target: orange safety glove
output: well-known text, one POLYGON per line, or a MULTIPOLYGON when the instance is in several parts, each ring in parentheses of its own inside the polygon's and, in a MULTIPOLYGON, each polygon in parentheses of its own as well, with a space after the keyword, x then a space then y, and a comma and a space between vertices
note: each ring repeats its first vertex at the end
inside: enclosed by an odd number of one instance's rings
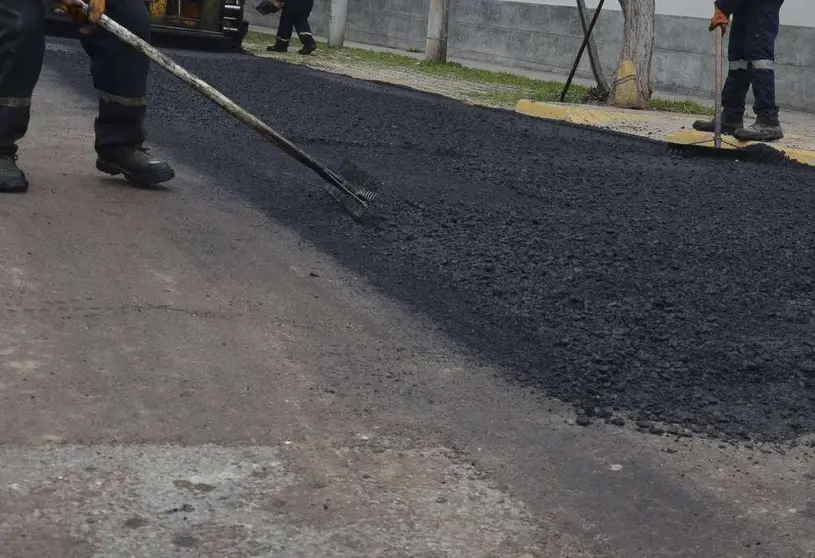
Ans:
MULTIPOLYGON (((66 15, 78 23, 83 24, 91 23, 97 25, 106 8, 106 0, 84 0, 91 10, 86 14, 79 5, 70 0, 62 0, 60 8, 66 15)), ((81 30, 86 33, 89 29, 85 27, 81 30)))
POLYGON ((710 21, 709 27, 709 31, 714 31, 718 27, 722 27, 722 32, 724 35, 727 31, 727 28, 730 22, 730 18, 723 12, 719 8, 715 8, 714 14, 710 21))

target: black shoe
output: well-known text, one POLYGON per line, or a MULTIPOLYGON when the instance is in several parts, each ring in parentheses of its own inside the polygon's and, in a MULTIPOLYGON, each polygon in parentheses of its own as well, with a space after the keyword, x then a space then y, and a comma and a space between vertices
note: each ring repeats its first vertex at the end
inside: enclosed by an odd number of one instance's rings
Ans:
POLYGON ((734 132, 734 136, 738 139, 742 141, 770 142, 782 139, 785 136, 779 123, 768 124, 757 121, 756 123, 747 128, 740 128, 734 132))
POLYGON ((312 40, 304 43, 302 48, 298 52, 298 54, 305 55, 309 55, 317 50, 317 46, 316 41, 312 40))
MULTIPOLYGON (((693 128, 698 131, 715 133, 715 118, 710 120, 698 120, 693 123, 693 128)), ((727 122, 722 119, 722 133, 725 134, 733 135, 736 130, 743 127, 743 121, 731 121, 727 122)))
POLYGON ((156 160, 151 158, 148 150, 142 147, 136 148, 116 148, 100 151, 95 165, 99 171, 112 175, 122 174, 130 183, 140 187, 150 187, 170 180, 175 177, 174 171, 167 162, 156 160))
POLYGON ((7 154, 0 154, 0 193, 21 193, 27 191, 29 185, 24 172, 16 164, 17 158, 16 154, 7 154))
POLYGON ((289 43, 281 41, 278 39, 273 46, 267 46, 266 50, 271 52, 286 53, 288 50, 289 43))

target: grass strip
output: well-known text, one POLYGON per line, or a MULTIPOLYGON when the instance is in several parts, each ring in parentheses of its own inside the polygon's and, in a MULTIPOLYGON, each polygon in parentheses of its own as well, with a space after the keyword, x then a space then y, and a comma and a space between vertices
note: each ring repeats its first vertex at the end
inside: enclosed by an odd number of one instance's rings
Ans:
MULTIPOLYGON (((465 66, 459 63, 430 61, 398 53, 349 47, 328 49, 326 43, 318 42, 318 51, 315 57, 298 57, 294 62, 317 68, 322 64, 329 63, 335 66, 345 65, 415 73, 420 76, 427 76, 447 81, 456 81, 465 84, 486 86, 487 91, 468 95, 482 101, 501 106, 514 107, 522 98, 543 102, 559 102, 564 82, 536 79, 510 72, 498 72, 465 66)), ((651 99, 648 109, 657 111, 688 114, 713 115, 714 109, 691 100, 651 99)), ((250 30, 245 39, 245 49, 251 52, 265 51, 265 47, 274 43, 274 36, 250 30)), ((572 84, 564 102, 576 104, 588 104, 592 101, 591 88, 576 84, 572 84)), ((290 52, 300 48, 293 39, 290 52)))

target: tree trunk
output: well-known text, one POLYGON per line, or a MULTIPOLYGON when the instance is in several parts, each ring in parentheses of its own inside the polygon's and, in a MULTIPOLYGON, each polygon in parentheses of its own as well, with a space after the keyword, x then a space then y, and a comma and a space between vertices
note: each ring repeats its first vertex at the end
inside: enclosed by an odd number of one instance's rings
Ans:
POLYGON ((612 84, 612 90, 609 100, 610 104, 623 108, 633 108, 642 109, 647 108, 651 95, 650 77, 654 38, 655 0, 619 0, 624 16, 624 33, 618 69, 612 84))

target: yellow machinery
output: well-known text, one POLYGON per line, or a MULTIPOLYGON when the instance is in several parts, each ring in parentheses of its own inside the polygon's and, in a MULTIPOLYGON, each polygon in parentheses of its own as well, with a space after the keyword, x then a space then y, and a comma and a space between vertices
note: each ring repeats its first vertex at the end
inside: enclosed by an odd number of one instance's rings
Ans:
MULTIPOLYGON (((244 19, 245 0, 145 0, 145 4, 150 15, 152 32, 156 35, 172 35, 203 39, 231 48, 240 48, 248 29, 248 23, 244 19)), ((66 17, 56 10, 59 1, 53 3, 53 8, 47 11, 47 19, 54 21, 64 21, 66 17)))

